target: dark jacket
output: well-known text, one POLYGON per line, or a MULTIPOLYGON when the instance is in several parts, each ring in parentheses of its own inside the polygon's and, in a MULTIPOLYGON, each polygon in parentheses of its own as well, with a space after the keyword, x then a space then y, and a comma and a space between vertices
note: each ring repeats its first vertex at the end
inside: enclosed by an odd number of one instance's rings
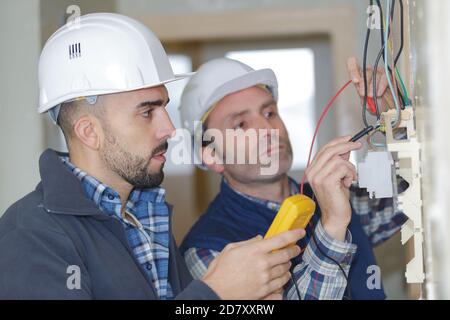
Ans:
MULTIPOLYGON (((155 288, 147 279, 144 271, 130 248, 121 222, 101 212, 94 203, 85 197, 79 180, 64 166, 56 152, 52 150, 47 150, 41 155, 39 163, 41 181, 35 190, 11 206, 0 220, 0 298, 7 299, 157 299, 155 288), (74 288, 77 267, 80 271, 81 289, 74 288)), ((177 299, 217 299, 219 298, 204 282, 193 280, 171 235, 169 265, 169 281, 177 299)))

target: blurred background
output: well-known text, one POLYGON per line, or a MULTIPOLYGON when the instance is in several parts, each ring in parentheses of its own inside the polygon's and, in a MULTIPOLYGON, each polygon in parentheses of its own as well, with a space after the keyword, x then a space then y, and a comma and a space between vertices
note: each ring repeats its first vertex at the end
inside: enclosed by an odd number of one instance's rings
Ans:
MULTIPOLYGON (((148 26, 161 40, 170 58, 175 73, 195 71, 201 64, 211 59, 225 56, 239 60, 255 68, 272 68, 278 76, 280 91, 279 108, 288 128, 295 154, 291 175, 299 179, 305 168, 307 153, 318 116, 335 92, 348 81, 346 63, 347 57, 354 56, 361 60, 366 29, 368 1, 355 0, 93 0, 0 0, 0 180, 0 215, 14 202, 32 190, 39 181, 38 160, 42 151, 49 147, 63 152, 66 148, 60 130, 51 123, 48 118, 37 114, 38 91, 37 68, 40 51, 50 35, 64 23, 68 17, 66 10, 69 5, 77 5, 83 14, 94 12, 117 12, 137 19, 148 26)), ((166 199, 174 205, 174 232, 178 244, 218 191, 220 177, 188 165, 175 165, 171 163, 169 150, 163 186, 168 190, 166 199)), ((376 250, 388 299, 406 299, 411 296, 411 289, 406 286, 404 278, 407 250, 400 243, 400 235, 395 236, 376 250)), ((319 147, 335 136, 355 133, 362 128, 360 103, 353 89, 346 91, 336 103, 322 125, 317 143, 319 147)), ((417 79, 417 72, 423 76, 422 88, 429 74, 420 67, 424 65, 412 55, 399 63, 402 71, 406 72, 407 84, 411 89, 416 89, 410 79, 417 79)), ((185 82, 168 85, 171 100, 168 110, 176 127, 181 127, 178 112, 179 99, 185 82)), ((410 17, 418 20, 414 27, 423 22, 425 1, 408 1, 408 8, 416 8, 410 17)), ((427 37, 425 29, 407 39, 412 53, 416 48, 413 43, 427 37)), ((378 49, 369 48, 370 61, 374 61, 378 49)))

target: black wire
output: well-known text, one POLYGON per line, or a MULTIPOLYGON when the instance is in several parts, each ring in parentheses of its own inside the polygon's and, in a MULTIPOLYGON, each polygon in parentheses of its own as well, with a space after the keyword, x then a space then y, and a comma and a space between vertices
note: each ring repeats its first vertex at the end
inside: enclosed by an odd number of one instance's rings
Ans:
MULTIPOLYGON (((301 296, 300 291, 293 275, 294 273, 295 264, 293 264, 290 271, 290 275, 291 281, 292 281, 296 291, 298 298, 298 300, 301 300, 301 296)), ((306 233, 306 229, 305 227, 305 231, 306 233)))
MULTIPOLYGON (((377 6, 379 7, 380 15, 380 21, 381 21, 380 25, 381 45, 382 46, 384 46, 384 26, 383 21, 384 21, 382 5, 380 0, 377 0, 377 6)), ((392 0, 391 11, 391 17, 394 17, 395 11, 395 0, 392 0)), ((399 57, 403 49, 403 32, 402 30, 401 39, 401 45, 400 50, 397 55, 399 57)), ((401 3, 402 14, 401 19, 403 23, 403 3, 401 3)), ((390 66, 388 64, 388 69, 391 75, 392 75, 392 70, 390 66)), ((388 39, 389 37, 391 32, 391 28, 389 28, 388 33, 388 39)), ((384 63, 386 63, 384 55, 382 56, 384 63)), ((403 24, 400 29, 403 30, 403 24)), ((395 63, 396 65, 396 61, 394 59, 395 63)))
MULTIPOLYGON (((339 262, 334 259, 322 251, 316 240, 314 230, 312 230, 311 235, 311 237, 320 253, 327 258, 335 263, 339 268, 343 274, 346 281, 346 285, 347 297, 344 295, 343 299, 346 299, 351 300, 350 285, 347 274, 339 262)), ((296 291, 298 298, 298 300, 302 300, 301 299, 300 291, 297 284, 293 276, 293 271, 292 269, 290 273, 291 281, 292 281, 296 291)), ((314 199, 314 194, 313 197, 314 199)))
MULTIPOLYGON (((373 98, 375 103, 376 109, 377 120, 380 120, 380 110, 377 98, 377 90, 378 92, 377 83, 377 71, 380 60, 382 56, 384 61, 384 57, 383 53, 385 48, 384 35, 384 27, 382 22, 381 25, 381 39, 382 47, 378 55, 374 66, 372 79, 373 81, 373 98)), ((403 4, 402 0, 398 0, 400 1, 401 21, 401 44, 398 52, 394 61, 394 69, 403 51, 404 43, 404 31, 403 4)), ((397 88, 398 95, 401 101, 403 108, 406 107, 406 102, 400 89, 397 84, 397 88)), ((380 0, 377 0, 377 5, 380 11, 380 19, 383 23, 383 11, 380 0)), ((395 11, 395 0, 393 0, 391 7, 392 18, 394 17, 395 11)), ((391 76, 395 76, 390 66, 387 67, 391 76)), ((391 32, 391 28, 389 28, 388 33, 388 38, 391 32)), ((383 62, 386 63, 386 61, 383 62)))
POLYGON ((380 18, 380 26, 381 46, 382 46, 375 63, 373 71, 373 97, 376 108, 377 121, 381 119, 379 105, 377 99, 377 90, 378 92, 377 83, 377 72, 379 61, 382 55, 383 57, 383 61, 384 59, 383 53, 385 45, 384 40, 384 26, 383 21, 384 21, 382 5, 380 0, 376 0, 378 8, 379 6, 380 18))
MULTIPOLYGON (((367 119, 367 108, 368 86, 368 81, 366 72, 367 64, 368 45, 369 43, 371 30, 371 26, 367 26, 366 38, 365 39, 363 58, 363 74, 364 84, 365 88, 362 112, 362 116, 365 127, 369 127, 369 125, 367 119)), ((373 4, 373 0, 370 0, 370 5, 372 8, 373 4)))
MULTIPOLYGON (((343 299, 351 300, 351 294, 350 283, 347 275, 343 269, 339 262, 325 254, 318 245, 316 240, 314 230, 312 230, 311 236, 316 246, 321 254, 329 259, 335 263, 339 268, 343 274, 346 281, 346 285, 347 297, 344 295, 343 299)), ((311 198, 312 198, 313 201, 315 201, 315 194, 313 193, 311 198)))
POLYGON ((298 300, 301 300, 301 297, 299 289, 297 284, 293 276, 293 272, 290 273, 291 279, 291 280, 293 283, 296 290, 297 296, 298 296, 298 300))
MULTIPOLYGON (((399 50, 396 56, 394 62, 395 67, 400 57, 403 52, 404 44, 404 11, 403 0, 399 0, 400 8, 400 45, 399 50)), ((406 101, 402 91, 398 88, 397 89, 399 94, 398 94, 402 102, 403 110, 408 104, 409 106, 409 101, 406 101)))
POLYGON ((315 237, 315 233, 313 232, 312 234, 312 238, 316 246, 321 254, 327 258, 335 263, 339 268, 343 274, 345 278, 346 282, 346 284, 347 298, 344 294, 344 299, 346 298, 349 300, 351 300, 350 283, 347 275, 340 263, 323 252, 321 248, 319 246, 317 242, 315 237))

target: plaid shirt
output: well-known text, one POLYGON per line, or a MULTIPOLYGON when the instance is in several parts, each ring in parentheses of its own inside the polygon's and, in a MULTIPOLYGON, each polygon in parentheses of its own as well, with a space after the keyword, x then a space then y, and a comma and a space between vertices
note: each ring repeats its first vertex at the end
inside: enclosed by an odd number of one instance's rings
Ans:
MULTIPOLYGON (((302 300, 308 300, 319 299, 323 300, 342 299, 344 295, 347 283, 343 274, 337 265, 329 260, 324 254, 336 260, 348 275, 357 246, 351 243, 353 238, 348 230, 345 242, 335 240, 327 234, 319 220, 314 231, 317 244, 313 241, 309 242, 302 256, 302 262, 294 267, 293 275, 300 292, 302 300)), ((386 240, 399 230, 405 219, 404 215, 396 210, 392 199, 370 199, 363 189, 351 188, 351 204, 356 213, 360 216, 362 226, 374 246, 386 240)), ((190 248, 185 253, 185 259, 188 267, 194 278, 201 278, 206 271, 208 266, 219 253, 213 250, 198 248, 190 248)), ((245 197, 256 202, 265 204, 271 210, 278 211, 281 205, 276 202, 263 200, 239 193, 245 197)), ((285 293, 286 299, 298 300, 297 292, 291 282, 285 293)), ((290 180, 291 195, 299 193, 298 185, 290 180)), ((399 191, 407 188, 399 184, 399 191)))
POLYGON ((87 197, 93 201, 102 212, 117 219, 122 223, 125 230, 128 242, 137 260, 146 274, 149 280, 155 288, 160 299, 173 299, 173 293, 168 278, 169 241, 170 239, 169 231, 170 211, 165 201, 165 190, 161 188, 141 189, 143 190, 134 189, 130 194, 126 206, 126 213, 132 219, 134 223, 128 222, 121 214, 122 205, 118 193, 81 170, 70 163, 68 158, 62 157, 61 159, 81 182, 84 191, 87 197))

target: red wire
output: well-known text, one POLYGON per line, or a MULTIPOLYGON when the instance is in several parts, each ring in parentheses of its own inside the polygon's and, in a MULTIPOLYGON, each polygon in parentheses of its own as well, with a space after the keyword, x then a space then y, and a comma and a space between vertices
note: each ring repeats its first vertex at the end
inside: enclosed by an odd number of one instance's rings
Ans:
POLYGON ((343 87, 342 87, 332 99, 327 106, 322 112, 316 127, 313 138, 311 144, 308 159, 307 165, 305 169, 305 173, 303 175, 300 186, 300 193, 304 195, 304 185, 306 178, 306 169, 309 167, 311 159, 312 152, 317 134, 324 117, 334 102, 342 93, 352 82, 350 79, 343 87))

